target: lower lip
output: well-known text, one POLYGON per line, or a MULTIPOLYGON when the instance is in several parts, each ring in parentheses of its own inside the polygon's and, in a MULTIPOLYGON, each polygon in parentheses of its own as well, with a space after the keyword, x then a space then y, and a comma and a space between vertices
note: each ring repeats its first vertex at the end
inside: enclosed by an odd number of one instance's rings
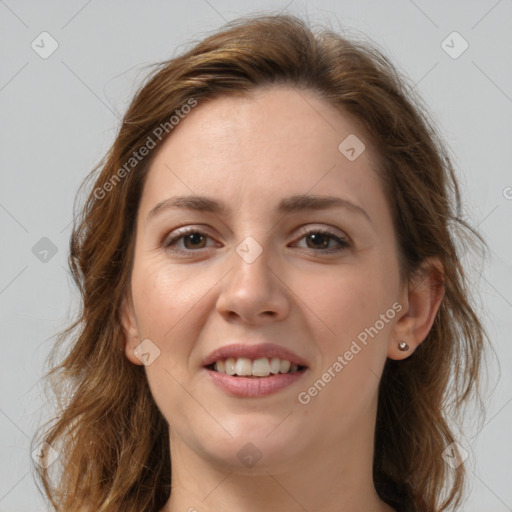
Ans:
POLYGON ((233 396, 242 397, 260 397, 272 394, 286 387, 291 385, 301 379, 307 370, 307 367, 302 370, 288 374, 273 374, 267 377, 237 377, 207 369, 206 370, 214 383, 224 391, 233 396))

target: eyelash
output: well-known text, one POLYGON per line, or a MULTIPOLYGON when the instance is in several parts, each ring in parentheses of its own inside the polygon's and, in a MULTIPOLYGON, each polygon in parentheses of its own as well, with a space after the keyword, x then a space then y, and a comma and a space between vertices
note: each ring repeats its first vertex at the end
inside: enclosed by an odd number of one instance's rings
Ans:
MULTIPOLYGON (((166 251, 177 253, 183 253, 194 254, 207 248, 193 249, 180 249, 176 248, 176 243, 188 235, 197 234, 211 238, 208 234, 195 228, 185 228, 179 231, 171 238, 164 239, 163 245, 166 251)), ((339 237, 330 231, 322 228, 318 228, 316 229, 311 229, 301 234, 302 236, 297 240, 301 240, 311 234, 319 234, 328 236, 339 244, 338 248, 322 249, 315 249, 305 248, 308 250, 315 252, 320 252, 328 254, 338 253, 351 246, 347 240, 339 237)))

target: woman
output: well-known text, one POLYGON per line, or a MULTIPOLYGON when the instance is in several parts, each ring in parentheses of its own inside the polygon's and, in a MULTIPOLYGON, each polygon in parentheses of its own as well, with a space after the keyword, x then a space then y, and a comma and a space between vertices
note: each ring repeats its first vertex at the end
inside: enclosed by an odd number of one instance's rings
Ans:
POLYGON ((179 57, 162 64, 134 97, 72 234, 70 264, 84 301, 80 318, 61 337, 61 342, 77 330, 69 355, 50 372, 64 406, 42 439, 58 454, 58 463, 37 466, 48 498, 58 511, 262 511, 442 511, 462 503, 465 453, 447 424, 447 397, 459 409, 476 390, 485 332, 472 306, 454 239, 483 240, 460 219, 458 186, 450 161, 430 122, 390 63, 376 50, 327 31, 315 34, 296 17, 282 15, 240 19, 179 57), (52 482, 50 471, 62 469, 52 482))

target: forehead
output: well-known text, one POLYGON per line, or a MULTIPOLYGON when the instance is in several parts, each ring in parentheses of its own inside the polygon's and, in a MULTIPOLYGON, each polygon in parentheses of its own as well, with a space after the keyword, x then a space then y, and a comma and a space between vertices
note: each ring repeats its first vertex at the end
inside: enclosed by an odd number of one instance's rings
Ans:
POLYGON ((156 203, 171 195, 203 195, 221 197, 236 210, 244 204, 261 205, 264 210, 270 202, 280 202, 282 197, 294 194, 336 194, 361 205, 382 195, 370 143, 358 122, 350 116, 344 114, 311 91, 282 86, 255 89, 250 95, 223 96, 200 103, 175 126, 172 133, 162 144, 149 170, 140 207, 141 211, 147 211, 156 203), (343 151, 347 139, 358 152, 365 148, 356 159, 349 159, 343 151))

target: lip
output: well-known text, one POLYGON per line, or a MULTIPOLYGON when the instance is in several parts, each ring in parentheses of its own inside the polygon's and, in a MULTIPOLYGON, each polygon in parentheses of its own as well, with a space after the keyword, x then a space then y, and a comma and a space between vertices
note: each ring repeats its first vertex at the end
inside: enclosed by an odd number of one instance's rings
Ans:
POLYGON ((210 353, 203 361, 203 370, 207 372, 213 383, 229 395, 239 397, 263 397, 274 393, 298 381, 308 370, 308 362, 290 350, 272 343, 262 343, 253 345, 234 343, 219 348, 210 353), (208 367, 219 360, 230 358, 244 357, 253 360, 266 357, 270 359, 276 357, 282 360, 286 360, 303 368, 297 372, 284 374, 271 374, 266 377, 251 377, 233 376, 217 372, 208 367))
POLYGON ((202 366, 205 367, 210 365, 219 360, 231 357, 235 358, 244 357, 253 360, 266 357, 270 358, 276 357, 282 360, 287 360, 296 365, 308 367, 308 362, 290 350, 278 345, 271 343, 263 343, 252 345, 238 343, 234 343, 219 348, 210 353, 203 361, 202 366))
POLYGON ((207 368, 204 368, 215 385, 230 395, 237 397, 263 397, 277 392, 301 379, 308 370, 308 367, 290 374, 274 374, 267 377, 236 377, 214 371, 207 368))

